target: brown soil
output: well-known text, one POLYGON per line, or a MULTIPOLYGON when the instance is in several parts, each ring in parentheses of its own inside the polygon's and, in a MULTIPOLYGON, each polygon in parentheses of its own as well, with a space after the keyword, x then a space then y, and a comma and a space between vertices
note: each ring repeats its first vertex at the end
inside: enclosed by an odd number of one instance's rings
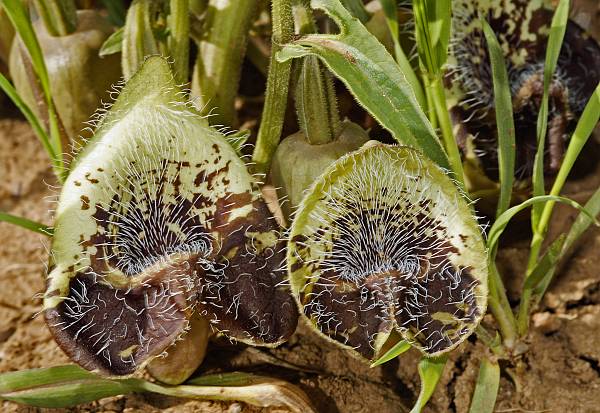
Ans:
MULTIPOLYGON (((586 235, 555 281, 542 304, 533 317, 527 352, 516 365, 504 365, 496 412, 600 412, 600 248, 600 229, 594 227, 586 235)), ((418 394, 419 381, 417 371, 418 353, 413 351, 378 368, 371 369, 342 350, 323 340, 302 325, 290 341, 276 350, 259 349, 217 341, 210 344, 207 359, 198 372, 242 370, 280 377, 298 385, 307 393, 319 412, 345 413, 362 412, 392 413, 407 412, 418 394)), ((68 360, 51 338, 42 317, 35 315, 41 310, 41 300, 35 296, 44 289, 45 265, 47 258, 47 243, 44 237, 4 223, 0 224, 0 372, 65 364, 68 360)), ((41 146, 25 121, 5 115, 0 118, 0 210, 52 224, 51 211, 56 195, 55 181, 41 146)), ((286 412, 281 409, 262 409, 239 403, 182 400, 151 395, 132 395, 106 399, 72 409, 52 410, 26 407, 9 402, 2 402, 1 412, 29 413, 47 411, 97 412, 220 412, 286 412)), ((454 352, 426 412, 467 412, 480 360, 486 349, 472 337, 454 352)), ((499 252, 500 268, 507 281, 510 299, 516 302, 523 268, 527 258, 527 241, 518 237, 499 252)), ((593 174, 569 183, 568 192, 582 203, 600 183, 600 163, 593 174)), ((569 207, 557 206, 551 234, 561 232, 573 221, 575 214, 569 207)), ((595 1, 580 4, 581 13, 594 12, 595 1)), ((595 138, 600 146, 600 137, 598 133, 595 138)))

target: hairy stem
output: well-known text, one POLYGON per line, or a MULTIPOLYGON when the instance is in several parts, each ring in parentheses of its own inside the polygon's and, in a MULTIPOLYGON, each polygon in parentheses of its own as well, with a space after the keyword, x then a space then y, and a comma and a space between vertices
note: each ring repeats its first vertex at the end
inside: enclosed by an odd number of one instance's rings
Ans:
POLYGON ((262 115, 261 123, 258 133, 256 146, 252 157, 257 173, 267 173, 274 153, 280 140, 287 103, 288 91, 291 68, 291 59, 284 62, 278 62, 275 56, 285 43, 289 42, 292 38, 294 25, 290 0, 272 0, 272 16, 273 24, 272 47, 266 93, 265 103, 262 115))
POLYGON ((197 99, 205 114, 211 114, 210 120, 212 124, 236 126, 235 98, 237 93, 243 59, 247 45, 250 26, 258 11, 259 1, 255 0, 236 1, 232 0, 210 0, 205 25, 205 32, 198 46, 199 51, 194 68, 192 83, 192 96, 197 99))

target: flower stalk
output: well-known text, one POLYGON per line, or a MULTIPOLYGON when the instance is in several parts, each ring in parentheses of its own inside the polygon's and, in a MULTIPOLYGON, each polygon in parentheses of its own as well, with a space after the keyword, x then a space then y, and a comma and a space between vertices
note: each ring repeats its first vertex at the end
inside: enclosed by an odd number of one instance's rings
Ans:
POLYGON ((262 118, 252 159, 255 164, 255 172, 264 174, 269 171, 270 164, 280 139, 287 103, 288 91, 291 69, 291 59, 280 63, 276 58, 277 52, 292 39, 294 23, 292 12, 292 5, 290 0, 272 0, 272 24, 273 28, 271 53, 265 101, 262 118))

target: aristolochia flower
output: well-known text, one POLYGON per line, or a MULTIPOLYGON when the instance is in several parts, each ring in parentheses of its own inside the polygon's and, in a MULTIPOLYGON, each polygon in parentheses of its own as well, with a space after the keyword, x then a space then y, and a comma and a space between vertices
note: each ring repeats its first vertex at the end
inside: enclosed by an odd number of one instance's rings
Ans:
MULTIPOLYGON (((453 37, 450 49, 449 69, 446 83, 450 91, 450 111, 456 127, 456 134, 459 145, 466 155, 476 155, 489 178, 497 179, 497 138, 492 75, 487 45, 483 33, 480 18, 486 18, 493 29, 504 52, 509 76, 515 122, 516 146, 516 176, 521 179, 530 176, 537 147, 536 128, 537 119, 543 93, 543 75, 548 39, 553 13, 551 1, 545 0, 488 0, 482 1, 458 0, 452 2, 453 12, 453 37)), ((556 173, 561 164, 567 142, 584 107, 600 80, 600 46, 575 23, 569 20, 556 70, 550 84, 548 129, 546 137, 547 153, 545 167, 546 173, 556 173)))
POLYGON ((154 57, 147 60, 140 71, 125 85, 117 100, 101 121, 94 136, 77 156, 63 188, 57 210, 52 252, 52 267, 44 300, 46 320, 59 345, 75 361, 86 368, 111 375, 130 374, 164 351, 184 333, 194 312, 210 320, 216 330, 234 339, 257 345, 277 345, 294 332, 297 321, 297 311, 292 298, 282 286, 284 247, 279 241, 278 229, 244 164, 222 134, 209 127, 185 101, 181 90, 174 85, 168 64, 163 58, 154 57))
POLYGON ((369 143, 360 150, 339 159, 313 185, 300 206, 292 226, 288 248, 288 268, 293 291, 304 315, 316 329, 331 340, 353 349, 362 357, 373 360, 394 329, 416 347, 428 355, 436 355, 451 350, 469 335, 485 313, 487 290, 486 254, 481 232, 466 202, 444 171, 413 149, 376 143, 369 143))

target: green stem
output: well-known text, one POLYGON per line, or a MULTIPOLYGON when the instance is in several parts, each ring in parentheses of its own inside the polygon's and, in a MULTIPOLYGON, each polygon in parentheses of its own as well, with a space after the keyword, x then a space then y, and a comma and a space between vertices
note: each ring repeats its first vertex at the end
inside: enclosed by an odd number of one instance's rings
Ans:
POLYGON ((492 262, 489 266, 489 306, 490 310, 497 322, 502 336, 504 345, 508 348, 512 348, 516 342, 517 336, 516 323, 514 315, 510 306, 502 280, 498 272, 496 265, 492 262))
POLYGON ((440 73, 434 78, 429 80, 432 93, 432 97, 444 141, 450 164, 455 176, 454 177, 464 190, 464 177, 461 157, 457 143, 454 137, 453 128, 449 113, 446 104, 446 98, 443 83, 442 74, 440 73))
POLYGON ((74 32, 77 26, 77 18, 75 0, 35 0, 35 6, 38 13, 41 17, 49 34, 53 36, 65 36, 74 32))
POLYGON ((267 173, 274 153, 280 140, 286 108, 291 68, 291 59, 284 62, 278 62, 275 56, 285 43, 289 42, 293 35, 293 22, 292 9, 290 0, 273 0, 272 5, 273 32, 272 39, 272 50, 271 54, 265 101, 260 127, 258 133, 256 146, 252 157, 257 173, 267 173))
POLYGON ((205 25, 207 31, 199 45, 199 51, 194 68, 192 83, 192 94, 202 108, 204 114, 214 113, 209 120, 213 124, 234 126, 236 122, 235 99, 237 95, 242 63, 247 45, 250 26, 259 6, 258 0, 210 0, 205 25))
POLYGON ((169 49, 170 55, 173 59, 173 68, 175 80, 178 84, 183 84, 188 82, 189 68, 189 46, 190 28, 189 5, 189 0, 170 0, 170 13, 168 22, 169 32, 169 49))
POLYGON ((438 124, 435 105, 434 103, 432 86, 428 76, 426 75, 422 76, 425 86, 425 90, 427 109, 427 115, 431 124, 434 129, 437 129, 439 125, 438 124))
POLYGON ((127 13, 123 36, 122 63, 123 74, 127 81, 137 70, 144 61, 147 56, 159 53, 159 48, 152 29, 151 11, 152 7, 152 0, 135 0, 129 8, 127 13))

